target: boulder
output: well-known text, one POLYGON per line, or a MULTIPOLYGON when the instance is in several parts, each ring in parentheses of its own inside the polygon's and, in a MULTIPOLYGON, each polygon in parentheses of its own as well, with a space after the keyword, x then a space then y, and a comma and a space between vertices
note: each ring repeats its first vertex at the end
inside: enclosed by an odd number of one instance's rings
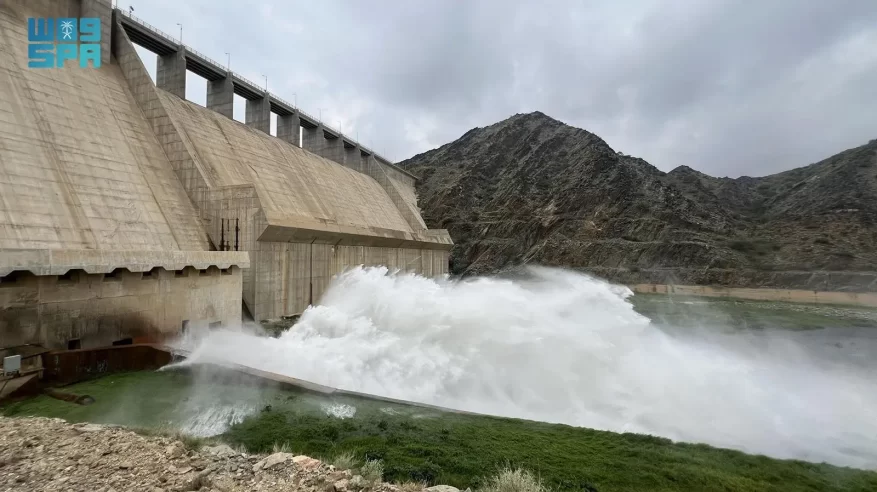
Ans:
POLYGON ((290 453, 279 452, 268 456, 255 464, 253 468, 254 472, 270 469, 276 466, 293 460, 294 455, 290 453))
POLYGON ((206 454, 222 458, 232 457, 237 455, 237 452, 229 446, 225 444, 220 444, 215 446, 207 446, 202 449, 202 452, 206 454))
POLYGON ((430 487, 424 489, 429 492, 461 492, 458 488, 448 485, 438 485, 430 487))

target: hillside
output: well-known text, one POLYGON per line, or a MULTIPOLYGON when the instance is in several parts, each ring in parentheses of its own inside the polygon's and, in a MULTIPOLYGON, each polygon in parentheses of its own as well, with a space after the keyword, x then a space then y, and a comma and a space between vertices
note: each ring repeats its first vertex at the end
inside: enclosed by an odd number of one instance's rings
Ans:
POLYGON ((770 286, 830 290, 877 290, 877 259, 877 139, 814 164, 767 177, 715 178, 683 166, 666 174, 642 159, 618 153, 597 136, 536 112, 517 115, 491 126, 471 130, 455 141, 399 163, 422 178, 417 194, 428 226, 448 229, 456 244, 452 257, 452 272, 465 275, 498 271, 523 263, 539 263, 587 270, 618 282, 697 283, 743 286, 770 286))

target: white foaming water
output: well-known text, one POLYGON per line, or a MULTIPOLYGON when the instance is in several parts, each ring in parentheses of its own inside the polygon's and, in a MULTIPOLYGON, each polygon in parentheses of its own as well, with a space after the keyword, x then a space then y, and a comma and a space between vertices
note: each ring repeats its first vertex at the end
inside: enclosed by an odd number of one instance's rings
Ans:
POLYGON ((326 415, 342 419, 355 417, 356 412, 356 408, 349 405, 338 403, 326 403, 321 405, 321 409, 326 413, 326 415))
POLYGON ((199 437, 211 437, 224 433, 232 426, 241 422, 247 417, 255 413, 256 408, 251 405, 243 404, 236 405, 222 404, 215 404, 201 407, 195 411, 187 412, 179 426, 179 430, 186 434, 199 437))
POLYGON ((277 339, 230 331, 219 331, 200 341, 187 363, 228 361, 340 388, 477 412, 610 430, 655 434, 677 440, 706 443, 784 458, 795 458, 871 468, 877 466, 877 379, 863 368, 817 356, 783 335, 729 335, 703 329, 683 336, 667 334, 636 313, 627 299, 631 291, 570 271, 531 267, 526 279, 479 278, 459 282, 429 279, 409 274, 389 274, 385 268, 357 268, 338 276, 319 305, 308 309, 294 328, 277 339))

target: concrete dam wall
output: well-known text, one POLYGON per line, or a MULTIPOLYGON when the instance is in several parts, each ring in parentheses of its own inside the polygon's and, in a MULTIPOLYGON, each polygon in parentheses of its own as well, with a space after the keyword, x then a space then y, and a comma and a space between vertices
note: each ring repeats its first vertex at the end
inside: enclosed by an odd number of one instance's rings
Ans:
POLYGON ((239 322, 243 306, 258 320, 298 313, 318 301, 333 275, 355 265, 381 265, 429 275, 446 274, 451 239, 445 230, 428 230, 419 214, 414 191, 415 177, 266 92, 261 92, 231 73, 221 73, 183 45, 175 45, 110 6, 109 0, 30 1, 12 0, 0 4, 0 341, 0 346, 39 344, 52 348, 87 347, 134 340, 159 340, 195 326, 216 326, 239 322), (100 17, 102 28, 102 67, 28 68, 27 17, 100 17), (209 75, 208 109, 184 100, 178 87, 187 67, 209 75), (131 40, 158 52, 158 85, 153 83, 131 40), (247 125, 231 119, 231 91, 247 96, 247 125), (271 111, 278 112, 278 136, 270 136, 266 123, 271 111), (298 142, 299 125, 307 138, 298 142))

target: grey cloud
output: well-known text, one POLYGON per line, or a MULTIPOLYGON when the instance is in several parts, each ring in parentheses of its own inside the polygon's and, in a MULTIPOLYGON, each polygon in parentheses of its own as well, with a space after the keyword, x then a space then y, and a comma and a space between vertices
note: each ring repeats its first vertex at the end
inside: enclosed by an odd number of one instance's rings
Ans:
MULTIPOLYGON (((598 134, 617 150, 639 156, 665 170, 684 164, 714 175, 762 175, 804 165, 877 137, 877 5, 871 0, 816 2, 769 0, 758 2, 679 0, 633 0, 622 2, 463 0, 409 2, 373 1, 282 1, 247 3, 224 0, 145 0, 135 3, 136 14, 172 34, 182 21, 186 43, 220 61, 231 50, 233 69, 259 83, 266 73, 272 92, 291 100, 294 92, 303 109, 316 115, 321 107, 324 120, 399 160, 457 138, 474 126, 488 125, 516 113, 537 110, 598 134)), ((203 104, 203 96, 190 93, 190 98, 203 104)))

